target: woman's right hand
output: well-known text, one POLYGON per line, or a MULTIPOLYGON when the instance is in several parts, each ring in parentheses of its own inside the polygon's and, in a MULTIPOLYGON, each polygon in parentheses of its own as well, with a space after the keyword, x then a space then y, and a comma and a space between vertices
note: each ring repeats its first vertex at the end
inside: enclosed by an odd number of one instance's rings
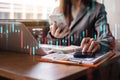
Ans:
POLYGON ((50 27, 50 31, 52 36, 56 38, 64 38, 66 36, 70 33, 70 30, 68 26, 65 26, 64 29, 62 23, 57 26, 55 21, 50 27))

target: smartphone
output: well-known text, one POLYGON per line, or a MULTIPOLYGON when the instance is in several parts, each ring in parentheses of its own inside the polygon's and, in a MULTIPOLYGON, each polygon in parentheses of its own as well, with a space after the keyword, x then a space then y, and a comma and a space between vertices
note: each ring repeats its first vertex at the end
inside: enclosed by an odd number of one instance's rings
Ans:
POLYGON ((67 26, 67 23, 64 15, 62 14, 57 14, 55 15, 50 15, 49 17, 49 21, 50 25, 53 24, 54 20, 55 22, 56 20, 57 28, 59 24, 63 24, 63 27, 67 26))

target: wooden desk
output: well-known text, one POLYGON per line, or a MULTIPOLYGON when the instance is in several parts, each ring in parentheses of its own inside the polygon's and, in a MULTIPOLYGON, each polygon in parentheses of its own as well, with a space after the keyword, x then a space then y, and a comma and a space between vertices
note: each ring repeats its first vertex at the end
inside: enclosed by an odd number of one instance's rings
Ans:
POLYGON ((10 52, 0 52, 0 74, 1 76, 16 80, 20 79, 24 80, 23 79, 27 80, 34 79, 51 80, 66 79, 71 78, 68 80, 72 79, 71 80, 78 78, 78 76, 85 74, 87 73, 85 73, 88 68, 87 67, 75 66, 69 65, 65 65, 49 63, 44 63, 36 62, 36 58, 40 56, 29 56, 29 54, 16 53, 10 52))
MULTIPOLYGON (((36 58, 41 57, 39 56, 29 56, 29 54, 18 53, 12 52, 0 52, 0 76, 1 76, 12 79, 17 80, 32 80, 36 79, 47 80, 56 80, 60 79, 67 80, 74 80, 86 74, 87 74, 87 70, 89 69, 88 67, 76 66, 70 65, 58 64, 48 63, 36 62, 36 58)), ((109 62, 111 63, 111 62, 115 61, 120 58, 120 54, 118 54, 113 57, 113 58, 106 62, 110 63, 109 62)))

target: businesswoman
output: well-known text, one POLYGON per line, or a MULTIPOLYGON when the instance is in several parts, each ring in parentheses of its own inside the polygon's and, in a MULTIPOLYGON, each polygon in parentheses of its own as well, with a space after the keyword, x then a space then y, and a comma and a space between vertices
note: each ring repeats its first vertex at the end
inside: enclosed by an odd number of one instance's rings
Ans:
POLYGON ((66 21, 68 25, 63 29, 63 28, 62 24, 56 25, 56 22, 55 22, 51 25, 50 26, 50 30, 47 37, 51 40, 53 40, 53 44, 57 39, 60 45, 77 45, 81 46, 82 50, 82 52, 94 52, 106 50, 110 50, 114 48, 114 38, 111 33, 107 21, 106 13, 104 5, 92 0, 60 0, 60 5, 56 8, 53 10, 52 14, 60 14, 58 13, 64 14, 66 21), (61 39, 61 43, 60 41, 61 39))

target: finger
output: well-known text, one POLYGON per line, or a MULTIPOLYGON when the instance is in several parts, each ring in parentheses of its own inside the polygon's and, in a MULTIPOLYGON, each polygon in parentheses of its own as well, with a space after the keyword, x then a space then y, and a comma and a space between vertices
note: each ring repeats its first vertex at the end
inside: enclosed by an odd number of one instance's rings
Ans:
POLYGON ((98 50, 99 46, 97 44, 97 46, 93 48, 92 53, 96 52, 98 50))
POLYGON ((60 36, 62 28, 62 24, 59 24, 59 25, 54 34, 54 37, 58 38, 62 38, 60 36))
POLYGON ((57 25, 56 27, 56 22, 53 23, 53 27, 52 30, 54 34, 56 30, 57 25))
POLYGON ((62 28, 59 24, 59 26, 56 30, 54 35, 56 36, 54 37, 59 37, 60 33, 62 29, 62 28))
POLYGON ((97 46, 93 48, 92 53, 93 53, 99 50, 100 49, 100 45, 98 44, 97 46))
POLYGON ((85 42, 85 38, 83 38, 81 42, 81 48, 83 48, 84 44, 83 43, 85 42))
POLYGON ((68 35, 69 33, 70 35, 70 31, 66 31, 68 32, 62 33, 60 34, 61 38, 62 38, 68 35))
POLYGON ((53 25, 50 26, 50 31, 53 36, 54 33, 52 28, 54 27, 52 27, 53 25))
POLYGON ((63 31, 63 33, 65 33, 71 30, 66 26, 63 31))
POLYGON ((91 44, 93 40, 94 41, 96 41, 92 38, 90 38, 89 41, 88 41, 85 43, 91 44))
POLYGON ((54 35, 56 30, 56 22, 54 22, 53 25, 50 26, 50 28, 52 35, 54 35))
POLYGON ((51 25, 50 28, 50 32, 53 33, 53 25, 51 25))
POLYGON ((70 34, 70 30, 68 31, 63 35, 66 36, 69 34, 70 34))
POLYGON ((89 45, 88 44, 84 45, 84 47, 82 49, 82 53, 86 54, 87 51, 89 47, 89 45))
POLYGON ((95 38, 91 38, 90 41, 93 41, 94 39, 95 38))
POLYGON ((81 43, 81 47, 83 48, 85 44, 89 42, 90 38, 89 37, 87 38, 83 38, 82 42, 81 43))
POLYGON ((83 49, 84 45, 84 44, 86 40, 86 38, 83 38, 82 43, 81 41, 81 46, 83 49))
POLYGON ((95 41, 91 41, 90 45, 87 51, 88 52, 92 52, 93 48, 96 46, 96 42, 95 41))
POLYGON ((90 38, 90 41, 95 41, 94 38, 90 38))
POLYGON ((52 24, 50 27, 50 32, 52 32, 52 24))
POLYGON ((62 28, 61 29, 63 28, 63 23, 59 23, 61 24, 58 24, 58 28, 62 28))
MULTIPOLYGON (((82 46, 83 44, 82 49, 82 51, 85 55, 87 53, 89 48, 91 44, 94 39, 92 38, 88 38, 90 37, 86 38, 83 40, 82 46)), ((92 46, 91 45, 91 47, 92 47, 92 46)))
POLYGON ((62 32, 61 31, 61 35, 65 35, 66 33, 66 36, 69 32, 70 34, 70 29, 66 26, 62 32))

